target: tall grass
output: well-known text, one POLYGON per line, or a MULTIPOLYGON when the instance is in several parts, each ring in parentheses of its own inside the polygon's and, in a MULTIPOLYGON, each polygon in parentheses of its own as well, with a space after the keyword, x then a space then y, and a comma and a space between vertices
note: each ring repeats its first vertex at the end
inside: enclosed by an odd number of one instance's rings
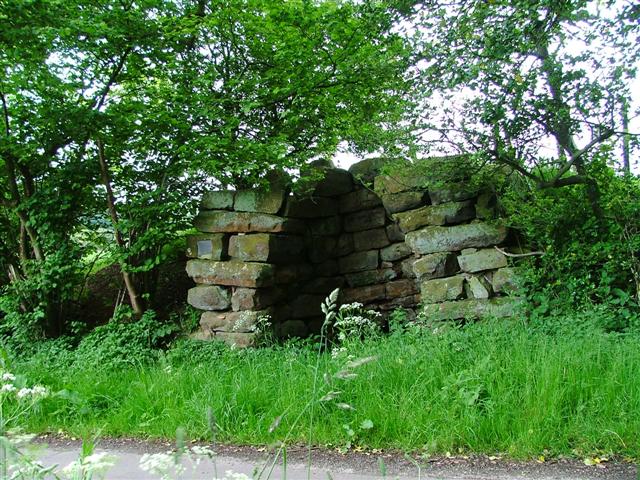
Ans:
POLYGON ((59 393, 45 400, 40 410, 31 412, 22 425, 33 432, 64 431, 74 434, 100 429, 102 434, 172 438, 180 426, 193 438, 208 438, 207 408, 215 413, 218 440, 238 443, 267 444, 283 439, 287 431, 291 442, 376 448, 394 448, 431 453, 459 452, 506 453, 514 457, 609 454, 640 458, 640 337, 591 332, 580 335, 553 335, 532 331, 519 322, 481 322, 461 328, 445 327, 438 332, 415 330, 363 341, 349 340, 346 351, 334 357, 328 352, 320 355, 318 367, 327 379, 313 396, 317 353, 311 346, 297 345, 240 351, 182 344, 157 363, 113 369, 82 365, 81 358, 70 364, 64 354, 57 359, 40 355, 16 365, 16 370, 59 393), (356 369, 356 378, 335 378, 350 359, 372 356, 377 359, 356 369), (304 409, 328 391, 340 391, 334 402, 315 402, 315 420, 311 424, 304 409), (280 425, 273 430, 273 421, 281 415, 280 425))

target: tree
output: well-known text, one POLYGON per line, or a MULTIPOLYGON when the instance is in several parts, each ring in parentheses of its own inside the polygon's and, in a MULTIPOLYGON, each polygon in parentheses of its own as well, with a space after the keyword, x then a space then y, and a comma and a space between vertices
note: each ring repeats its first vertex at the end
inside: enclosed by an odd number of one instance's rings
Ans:
MULTIPOLYGON (((590 163, 625 133, 621 112, 631 100, 631 90, 640 58, 638 7, 632 3, 614 2, 535 0, 502 1, 456 0, 449 2, 434 1, 422 2, 419 23, 423 37, 423 83, 430 116, 424 126, 430 133, 428 143, 474 153, 482 160, 509 166, 541 188, 585 184, 594 208, 599 209, 597 183, 590 173, 590 163), (444 109, 428 101, 430 97, 446 104, 444 109)), ((637 149, 637 135, 633 145, 637 149)))
POLYGON ((31 315, 31 324, 42 324, 52 336, 65 330, 66 305, 74 293, 89 246, 79 238, 86 231, 109 225, 115 239, 112 258, 120 264, 132 307, 140 314, 153 290, 155 269, 162 260, 162 246, 189 224, 194 195, 209 183, 247 187, 259 182, 266 172, 275 168, 297 168, 312 159, 332 155, 341 140, 361 151, 402 149, 408 137, 400 122, 408 107, 410 85, 405 74, 414 59, 408 40, 393 30, 401 14, 383 2, 224 0, 79 0, 65 1, 49 0, 0 2, 0 18, 8 27, 0 31, 0 85, 4 130, 0 147, 0 196, 7 221, 0 223, 7 236, 16 239, 18 253, 2 260, 14 272, 7 310, 31 315))

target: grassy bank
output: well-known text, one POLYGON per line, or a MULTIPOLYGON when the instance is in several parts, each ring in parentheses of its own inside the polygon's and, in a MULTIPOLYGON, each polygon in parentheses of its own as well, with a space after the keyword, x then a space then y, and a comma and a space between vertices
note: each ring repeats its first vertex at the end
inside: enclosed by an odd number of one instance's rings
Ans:
POLYGON ((207 415, 209 408, 215 417, 217 441, 265 444, 280 440, 292 443, 311 441, 315 444, 420 450, 436 453, 467 451, 482 453, 505 452, 512 456, 617 454, 640 459, 640 337, 594 333, 555 336, 533 331, 518 323, 484 323, 432 333, 426 330, 399 333, 379 339, 347 342, 347 351, 335 356, 326 353, 318 357, 313 347, 296 345, 241 351, 184 342, 151 364, 116 368, 85 363, 67 352, 40 354, 14 365, 17 372, 57 393, 44 400, 40 408, 23 420, 24 427, 35 432, 62 430, 76 434, 100 430, 103 435, 174 437, 177 427, 184 427, 191 438, 210 438, 207 415), (375 356, 364 363, 353 360, 375 356))

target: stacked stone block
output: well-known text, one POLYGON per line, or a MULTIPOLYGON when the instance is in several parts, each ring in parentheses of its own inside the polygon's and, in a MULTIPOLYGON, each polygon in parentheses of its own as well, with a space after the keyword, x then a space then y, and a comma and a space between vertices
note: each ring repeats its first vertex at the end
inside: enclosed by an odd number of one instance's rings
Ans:
POLYGON ((369 160, 353 166, 350 172, 325 166, 318 167, 321 178, 308 184, 305 196, 295 196, 276 183, 270 190, 216 191, 206 193, 194 223, 199 233, 188 238, 188 273, 198 285, 189 291, 188 302, 202 311, 200 337, 219 339, 242 346, 250 345, 254 338, 253 329, 261 316, 270 315, 280 336, 301 336, 318 332, 323 320, 319 304, 334 288, 341 288, 341 303, 359 302, 383 312, 400 307, 415 310, 420 305, 426 315, 434 319, 451 319, 510 314, 512 301, 504 295, 513 288, 514 270, 507 266, 507 258, 493 246, 504 244, 508 235, 507 229, 494 221, 495 200, 492 195, 465 189, 460 183, 427 188, 429 179, 419 175, 390 176, 378 174, 366 165, 380 166, 369 160))

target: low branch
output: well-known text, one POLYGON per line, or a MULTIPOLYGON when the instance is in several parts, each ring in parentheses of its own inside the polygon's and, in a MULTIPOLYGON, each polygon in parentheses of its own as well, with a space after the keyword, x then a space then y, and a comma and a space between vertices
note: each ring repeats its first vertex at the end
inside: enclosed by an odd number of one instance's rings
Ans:
POLYGON ((534 256, 540 256, 545 254, 545 252, 539 251, 530 252, 518 254, 510 253, 505 251, 497 246, 494 246, 495 249, 502 254, 508 257, 513 258, 520 258, 534 256))

